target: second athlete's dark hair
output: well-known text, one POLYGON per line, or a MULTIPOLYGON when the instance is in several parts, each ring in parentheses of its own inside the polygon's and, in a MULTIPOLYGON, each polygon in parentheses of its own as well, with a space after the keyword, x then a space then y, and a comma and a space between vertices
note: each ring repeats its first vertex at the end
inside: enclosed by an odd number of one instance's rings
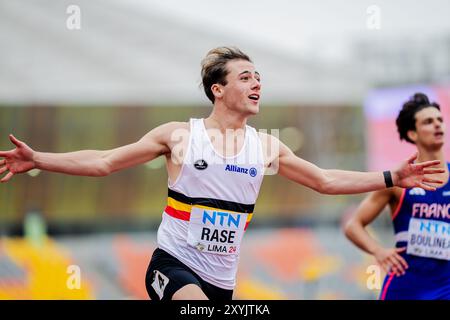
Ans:
POLYGON ((414 142, 408 137, 407 132, 411 130, 416 130, 416 123, 415 114, 425 108, 430 107, 434 107, 440 110, 440 106, 435 102, 430 103, 430 102, 426 94, 420 93, 415 93, 408 101, 404 103, 402 109, 399 114, 396 120, 397 129, 400 136, 400 140, 405 140, 409 142, 414 144, 414 142))

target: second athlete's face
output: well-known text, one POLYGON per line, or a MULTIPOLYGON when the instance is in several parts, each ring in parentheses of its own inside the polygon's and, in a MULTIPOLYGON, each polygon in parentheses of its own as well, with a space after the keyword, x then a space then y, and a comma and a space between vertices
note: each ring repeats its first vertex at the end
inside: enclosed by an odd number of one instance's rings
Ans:
POLYGON ((253 115, 259 113, 260 89, 261 91, 260 77, 259 73, 255 70, 253 63, 243 60, 232 60, 227 63, 228 75, 226 76, 227 84, 222 87, 223 91, 222 98, 226 106, 231 109, 241 112, 246 115, 253 115))
POLYGON ((416 124, 416 130, 413 134, 416 145, 420 144, 421 145, 428 148, 437 149, 442 147, 444 143, 445 130, 445 126, 441 112, 437 108, 431 107, 423 109, 415 114, 416 124))

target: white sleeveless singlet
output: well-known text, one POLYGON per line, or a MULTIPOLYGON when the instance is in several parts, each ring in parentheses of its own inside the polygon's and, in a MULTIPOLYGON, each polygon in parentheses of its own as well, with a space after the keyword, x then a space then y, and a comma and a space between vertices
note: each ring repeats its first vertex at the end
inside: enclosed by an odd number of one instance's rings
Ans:
POLYGON ((177 180, 172 184, 168 182, 168 200, 157 235, 158 247, 175 257, 194 271, 205 281, 223 289, 232 290, 235 286, 241 240, 252 217, 255 204, 264 175, 264 159, 261 141, 255 129, 246 124, 243 148, 233 157, 224 157, 216 152, 207 133, 203 119, 191 119, 188 148, 177 180))

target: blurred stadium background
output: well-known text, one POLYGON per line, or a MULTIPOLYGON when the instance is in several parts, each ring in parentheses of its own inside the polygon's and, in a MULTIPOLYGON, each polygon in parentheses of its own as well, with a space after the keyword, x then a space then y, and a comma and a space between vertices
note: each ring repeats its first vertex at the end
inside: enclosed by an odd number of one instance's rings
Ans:
MULTIPOLYGON (((222 45, 236 45, 251 56, 262 76, 263 85, 261 111, 249 123, 259 129, 279 129, 281 139, 300 156, 322 167, 358 170, 379 170, 392 166, 415 149, 398 140, 394 120, 403 101, 417 91, 425 92, 443 106, 444 117, 448 118, 450 103, 450 5, 447 0, 412 1, 304 1, 230 0, 226 2, 199 0, 183 1, 67 0, 0 0, 0 150, 12 149, 7 134, 12 133, 38 151, 65 152, 83 149, 107 149, 134 142, 155 126, 171 120, 186 121, 191 117, 206 117, 212 109, 200 87, 200 61, 209 49, 222 45), (71 30, 66 24, 73 12, 66 11, 71 4, 80 8, 80 29, 71 30), (380 18, 378 27, 369 25, 375 13, 380 18)), ((151 253, 156 245, 156 232, 165 203, 167 188, 163 158, 101 179, 51 174, 34 170, 0 186, 0 299, 147 299, 144 277, 151 253), (81 284, 75 288, 69 284, 75 269, 81 276, 81 284)), ((244 240, 235 299, 376 299, 380 291, 367 289, 367 269, 375 261, 351 245, 342 234, 341 226, 365 195, 324 196, 276 176, 267 176, 263 184, 253 220, 244 240)), ((394 244, 387 210, 369 229, 385 246, 394 244)))

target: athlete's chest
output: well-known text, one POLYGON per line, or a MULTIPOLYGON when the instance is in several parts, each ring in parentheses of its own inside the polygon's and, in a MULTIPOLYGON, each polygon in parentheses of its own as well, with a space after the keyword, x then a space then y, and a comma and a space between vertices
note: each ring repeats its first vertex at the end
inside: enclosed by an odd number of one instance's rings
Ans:
POLYGON ((408 217, 413 218, 430 219, 446 221, 450 221, 450 187, 447 183, 445 187, 437 189, 436 191, 426 191, 420 188, 415 188, 406 190, 402 207, 402 213, 407 215, 408 217))
POLYGON ((440 188, 433 192, 427 191, 420 188, 405 189, 399 214, 394 217, 394 225, 397 241, 407 241, 407 254, 429 258, 450 260, 450 191, 445 188, 440 188))

